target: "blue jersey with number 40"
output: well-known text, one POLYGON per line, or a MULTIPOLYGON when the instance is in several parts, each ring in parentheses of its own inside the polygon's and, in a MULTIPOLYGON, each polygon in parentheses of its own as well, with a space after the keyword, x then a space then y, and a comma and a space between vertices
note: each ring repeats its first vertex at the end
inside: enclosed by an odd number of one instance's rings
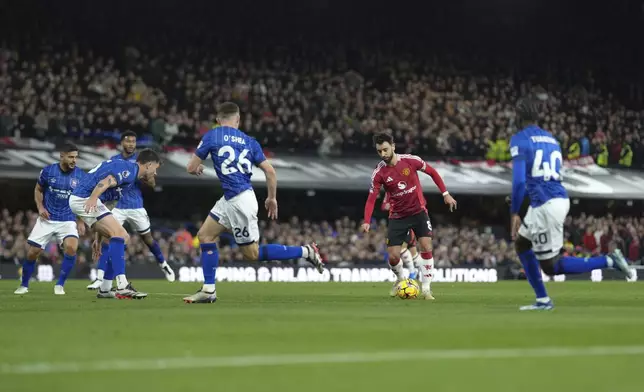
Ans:
POLYGON ((538 207, 555 198, 568 198, 568 194, 562 183, 563 178, 562 174, 563 158, 560 146, 558 142, 551 133, 536 126, 529 126, 513 136, 510 143, 510 151, 513 160, 525 160, 526 188, 532 207, 538 207))
POLYGON ((251 179, 253 166, 257 166, 267 159, 257 141, 238 129, 224 126, 219 126, 207 132, 203 137, 194 154, 204 161, 210 155, 224 192, 224 198, 228 200, 247 190, 252 189, 251 179))

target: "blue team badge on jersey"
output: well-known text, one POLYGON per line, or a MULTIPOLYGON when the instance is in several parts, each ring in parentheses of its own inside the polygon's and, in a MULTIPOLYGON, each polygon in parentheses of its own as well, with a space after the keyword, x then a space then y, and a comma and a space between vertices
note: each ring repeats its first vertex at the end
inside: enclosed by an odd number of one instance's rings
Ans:
POLYGON ((130 173, 128 170, 126 170, 122 172, 117 174, 119 176, 119 180, 122 181, 128 177, 129 177, 130 173))
POLYGON ((78 179, 76 178, 72 178, 70 182, 70 187, 73 189, 75 189, 78 184, 78 179))
POLYGON ((55 177, 51 177, 50 179, 49 177, 49 183, 56 183, 56 179, 55 177))

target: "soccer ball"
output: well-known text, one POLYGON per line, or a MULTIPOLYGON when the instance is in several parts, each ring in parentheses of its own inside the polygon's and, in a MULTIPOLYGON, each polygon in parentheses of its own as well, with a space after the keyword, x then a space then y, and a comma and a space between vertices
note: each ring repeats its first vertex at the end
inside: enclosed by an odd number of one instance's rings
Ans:
POLYGON ((396 288, 396 293, 399 298, 404 299, 412 299, 417 298, 420 292, 420 288, 418 284, 415 280, 411 279, 406 279, 397 283, 396 288))

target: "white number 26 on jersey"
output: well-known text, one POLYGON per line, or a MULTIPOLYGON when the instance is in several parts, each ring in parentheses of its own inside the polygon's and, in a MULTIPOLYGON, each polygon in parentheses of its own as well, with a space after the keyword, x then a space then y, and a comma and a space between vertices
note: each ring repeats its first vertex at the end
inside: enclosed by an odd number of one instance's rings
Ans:
POLYGON ((538 148, 535 153, 531 174, 532 178, 537 178, 542 177, 544 181, 548 181, 553 180, 558 181, 562 181, 563 177, 560 171, 563 164, 563 158, 561 152, 556 150, 552 151, 549 156, 544 161, 544 150, 538 148), (557 166, 557 160, 559 164, 557 166))
POLYGON ((236 154, 236 150, 230 146, 223 146, 218 151, 217 155, 220 157, 226 156, 226 158, 221 164, 221 170, 222 174, 227 175, 238 172, 248 174, 252 174, 252 163, 246 157, 250 150, 246 149, 242 150, 238 157, 236 154))

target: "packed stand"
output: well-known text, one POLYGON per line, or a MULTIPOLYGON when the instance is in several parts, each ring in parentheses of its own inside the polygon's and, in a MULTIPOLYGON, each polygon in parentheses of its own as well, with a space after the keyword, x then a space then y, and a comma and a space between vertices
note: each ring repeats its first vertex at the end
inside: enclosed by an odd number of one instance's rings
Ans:
MULTIPOLYGON (((375 223, 371 232, 365 235, 358 232, 358 222, 346 217, 334 222, 312 222, 295 217, 286 222, 260 221, 261 243, 281 243, 287 245, 300 245, 316 241, 319 245, 326 263, 339 266, 363 263, 383 262, 388 258, 385 245, 386 229, 386 220, 375 223)), ((435 257, 439 268, 460 265, 491 267, 510 262, 515 259, 512 248, 505 240, 498 238, 489 228, 481 231, 472 227, 440 226, 435 231, 435 257)), ((195 234, 200 222, 170 229, 162 228, 154 231, 154 235, 168 261, 174 265, 199 265, 199 243, 195 234)), ((27 248, 26 239, 38 215, 31 211, 20 211, 11 215, 8 210, 3 210, 0 228, 2 262, 17 264, 25 254, 27 248)), ((139 236, 133 235, 127 250, 127 259, 129 263, 153 263, 154 258, 139 236)), ((220 241, 220 259, 222 263, 239 262, 243 261, 242 255, 231 236, 224 235, 220 241)), ((91 237, 87 235, 79 239, 79 264, 91 263, 91 237)), ((56 244, 51 242, 46 248, 41 262, 49 264, 59 263, 62 256, 56 244)))
MULTIPOLYGON (((295 217, 286 222, 260 221, 261 243, 281 243, 287 245, 300 245, 314 241, 319 243, 325 262, 337 266, 384 262, 387 257, 385 245, 386 221, 376 222, 368 235, 357 232, 359 223, 346 217, 334 222, 312 222, 295 217)), ((460 226, 439 224, 434 228, 434 256, 438 268, 460 266, 489 268, 513 264, 517 261, 514 249, 502 228, 464 223, 460 226)), ((631 261, 640 262, 644 250, 641 245, 644 238, 644 218, 618 217, 607 216, 599 218, 582 214, 577 217, 569 217, 566 223, 566 253, 578 255, 588 255, 611 252, 615 246, 620 247, 631 261)), ((16 264, 24 257, 27 248, 26 239, 38 215, 31 211, 22 211, 12 214, 3 209, 0 221, 0 262, 16 264)), ((160 228, 154 231, 154 235, 168 261, 175 266, 188 265, 199 265, 199 243, 195 233, 200 222, 170 228, 160 228)), ((154 263, 154 258, 139 236, 133 235, 127 250, 128 263, 154 263)), ((222 263, 241 262, 243 258, 232 237, 224 235, 220 241, 220 259, 222 263)), ((91 263, 91 238, 86 235, 79 241, 78 264, 91 263)), ((62 256, 56 243, 49 243, 40 262, 48 264, 58 264, 62 256)))
MULTIPOLYGON (((531 93, 544 99, 543 126, 552 131, 561 142, 565 155, 572 159, 592 155, 599 165, 618 164, 625 167, 644 163, 643 110, 628 109, 613 96, 599 90, 590 72, 574 85, 551 83, 544 88, 509 72, 486 73, 470 67, 480 59, 454 57, 437 58, 429 65, 424 58, 406 59, 392 53, 377 58, 366 51, 352 60, 350 69, 340 55, 320 58, 327 48, 312 45, 273 53, 257 51, 252 59, 218 56, 219 52, 231 52, 227 47, 154 50, 145 46, 124 48, 117 57, 67 47, 22 54, 19 50, 0 50, 0 134, 51 139, 71 137, 91 143, 113 141, 121 131, 132 130, 142 139, 169 148, 180 146, 194 148, 200 137, 215 124, 213 105, 226 99, 238 102, 245 113, 241 128, 257 138, 269 150, 286 150, 299 153, 317 152, 324 155, 349 155, 372 153, 371 134, 387 128, 395 135, 399 152, 410 152, 429 157, 462 157, 505 161, 509 159, 508 142, 516 127, 513 105, 520 96, 531 93)), ((332 53, 343 53, 343 48, 335 47, 332 53)))

